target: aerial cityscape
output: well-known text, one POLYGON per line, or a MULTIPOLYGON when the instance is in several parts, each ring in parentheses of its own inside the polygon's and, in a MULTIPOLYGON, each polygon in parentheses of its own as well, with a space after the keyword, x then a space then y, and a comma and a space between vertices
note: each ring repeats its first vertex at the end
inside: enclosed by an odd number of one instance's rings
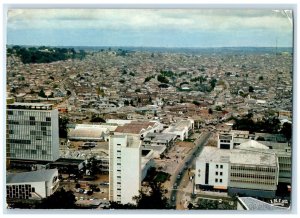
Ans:
POLYGON ((213 210, 290 211, 292 203, 292 155, 293 151, 292 128, 294 52, 293 39, 293 14, 291 10, 274 9, 9 9, 7 13, 6 71, 6 209, 94 209, 98 210, 125 209, 194 210, 213 210))

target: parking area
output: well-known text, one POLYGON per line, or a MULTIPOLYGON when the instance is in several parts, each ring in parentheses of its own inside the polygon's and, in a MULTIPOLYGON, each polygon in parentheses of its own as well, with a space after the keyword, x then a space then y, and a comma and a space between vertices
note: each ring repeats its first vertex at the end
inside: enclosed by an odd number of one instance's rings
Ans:
POLYGON ((77 200, 84 200, 99 199, 108 200, 109 191, 108 176, 109 175, 97 175, 97 179, 92 181, 80 180, 77 181, 77 182, 73 179, 67 179, 69 175, 63 175, 63 178, 66 178, 61 181, 60 182, 60 187, 62 187, 66 190, 68 191, 69 190, 73 191, 75 196, 77 200))

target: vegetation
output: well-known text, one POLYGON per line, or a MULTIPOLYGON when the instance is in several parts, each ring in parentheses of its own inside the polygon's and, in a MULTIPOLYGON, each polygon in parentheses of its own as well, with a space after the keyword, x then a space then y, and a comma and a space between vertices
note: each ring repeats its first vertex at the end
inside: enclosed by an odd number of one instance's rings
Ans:
POLYGON ((252 114, 247 115, 249 116, 245 116, 239 119, 235 118, 234 117, 235 123, 233 126, 233 129, 238 130, 247 130, 251 132, 251 133, 256 132, 263 132, 272 133, 274 134, 279 133, 280 127, 280 122, 278 118, 274 117, 263 118, 261 121, 254 122, 252 119, 252 114))
POLYGON ((76 52, 74 48, 58 48, 42 46, 40 47, 31 47, 27 48, 19 46, 13 46, 12 48, 7 50, 7 55, 15 54, 19 57, 24 64, 33 63, 48 63, 57 61, 61 61, 69 59, 73 59, 77 58, 82 59, 86 56, 86 54, 82 49, 78 52, 76 52))
POLYGON ((223 200, 222 201, 218 200, 200 199, 199 200, 197 204, 198 205, 194 205, 190 203, 188 206, 189 209, 198 209, 215 210, 236 210, 236 206, 233 202, 231 203, 227 201, 223 200))
POLYGON ((284 135, 288 141, 291 139, 292 135, 292 124, 285 122, 287 123, 284 123, 282 128, 280 132, 280 133, 284 135))
POLYGON ((98 115, 100 114, 93 114, 91 119, 90 122, 94 122, 105 123, 106 122, 103 118, 98 115))
POLYGON ((156 76, 149 76, 145 78, 144 83, 146 83, 151 80, 151 79, 155 77, 156 76))
POLYGON ((151 182, 149 185, 150 189, 151 189, 148 195, 147 193, 140 191, 139 195, 134 197, 134 201, 135 200, 137 204, 136 208, 139 209, 170 209, 170 207, 168 203, 168 199, 164 196, 167 191, 167 190, 162 187, 161 183, 151 182))
POLYGON ((222 107, 218 105, 219 106, 216 106, 215 110, 218 111, 222 111, 222 107))
POLYGON ((67 117, 61 117, 60 115, 59 120, 59 137, 62 138, 67 138, 68 133, 68 129, 67 126, 69 122, 69 118, 67 117))
POLYGON ((249 92, 252 93, 254 92, 254 90, 253 86, 249 86, 249 92))
POLYGON ((62 187, 62 189, 55 192, 55 193, 48 197, 42 200, 42 202, 38 205, 37 206, 38 209, 76 209, 77 207, 75 203, 76 201, 75 196, 72 191, 65 191, 62 187))
POLYGON ((170 70, 168 71, 161 70, 160 72, 162 76, 167 77, 173 77, 174 75, 175 74, 171 71, 170 70))
POLYGON ((157 78, 158 81, 162 83, 169 83, 169 81, 166 77, 162 75, 158 75, 157 78))

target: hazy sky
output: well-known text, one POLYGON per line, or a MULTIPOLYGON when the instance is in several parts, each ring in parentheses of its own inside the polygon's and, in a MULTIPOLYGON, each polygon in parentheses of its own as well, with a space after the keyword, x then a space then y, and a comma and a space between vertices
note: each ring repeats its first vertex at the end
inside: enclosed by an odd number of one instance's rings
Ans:
POLYGON ((218 47, 241 46, 276 46, 276 39, 278 46, 292 46, 293 40, 293 30, 291 20, 288 19, 287 15, 291 16, 291 12, 287 12, 265 9, 248 10, 246 9, 209 9, 13 9, 8 11, 7 20, 7 44, 31 45, 76 46, 142 46, 185 47, 218 47))

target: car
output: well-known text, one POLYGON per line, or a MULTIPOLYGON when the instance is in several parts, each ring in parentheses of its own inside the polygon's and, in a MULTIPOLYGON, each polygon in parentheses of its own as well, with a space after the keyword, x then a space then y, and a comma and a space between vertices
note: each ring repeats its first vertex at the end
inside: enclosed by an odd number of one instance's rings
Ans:
POLYGON ((105 186, 109 185, 109 183, 107 182, 103 182, 101 183, 100 184, 100 185, 105 186))

